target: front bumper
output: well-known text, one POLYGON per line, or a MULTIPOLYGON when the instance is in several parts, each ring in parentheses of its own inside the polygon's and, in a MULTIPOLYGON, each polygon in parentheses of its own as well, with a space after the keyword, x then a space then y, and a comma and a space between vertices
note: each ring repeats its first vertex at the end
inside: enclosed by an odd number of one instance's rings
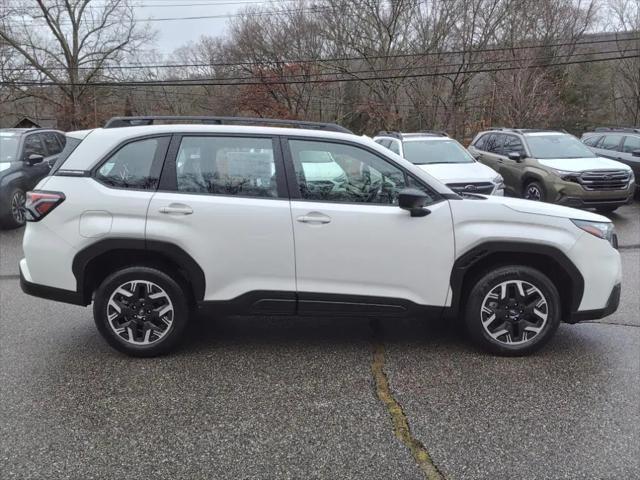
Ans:
POLYGON ((600 309, 581 311, 575 312, 571 314, 570 318, 566 319, 567 323, 576 323, 587 320, 595 320, 603 318, 615 312, 619 307, 621 291, 621 284, 618 283, 613 287, 606 305, 604 308, 600 309))
POLYGON ((575 208, 585 208, 618 207, 633 202, 636 185, 634 180, 630 181, 625 188, 613 190, 590 190, 586 189, 579 183, 573 181, 562 179, 556 176, 552 182, 546 182, 546 185, 549 201, 562 205, 575 208))

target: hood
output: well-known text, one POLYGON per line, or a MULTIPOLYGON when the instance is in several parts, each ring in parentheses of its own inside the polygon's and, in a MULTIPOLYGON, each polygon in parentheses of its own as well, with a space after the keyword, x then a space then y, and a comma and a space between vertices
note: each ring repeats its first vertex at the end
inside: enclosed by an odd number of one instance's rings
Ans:
POLYGON ((630 170, 630 167, 620 162, 602 157, 587 157, 585 158, 557 159, 539 159, 538 162, 543 166, 559 170, 574 172, 578 172, 594 170, 630 170))
POLYGON ((518 212, 525 213, 542 215, 572 219, 599 222, 611 222, 611 220, 603 216, 591 212, 553 204, 549 203, 507 197, 493 196, 487 196, 485 201, 502 204, 506 207, 518 212))
POLYGON ((478 162, 470 163, 429 164, 421 165, 415 165, 418 167, 444 183, 482 182, 490 182, 499 174, 489 167, 478 162))

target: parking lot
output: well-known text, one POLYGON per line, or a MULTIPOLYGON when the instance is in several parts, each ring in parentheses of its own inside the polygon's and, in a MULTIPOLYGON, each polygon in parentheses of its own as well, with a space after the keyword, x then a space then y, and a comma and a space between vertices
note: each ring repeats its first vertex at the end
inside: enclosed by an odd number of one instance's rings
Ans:
POLYGON ((93 478, 392 478, 503 479, 576 478, 623 479, 640 477, 640 204, 636 202, 610 215, 617 227, 625 272, 621 307, 611 318, 575 325, 562 325, 549 346, 530 358, 499 358, 475 350, 453 327, 420 319, 387 320, 312 318, 202 318, 190 324, 188 337, 176 354, 156 359, 133 359, 113 351, 100 337, 92 321, 91 310, 25 296, 19 288, 17 263, 21 255, 21 230, 0 232, 0 470, 2 478, 88 479, 93 478))

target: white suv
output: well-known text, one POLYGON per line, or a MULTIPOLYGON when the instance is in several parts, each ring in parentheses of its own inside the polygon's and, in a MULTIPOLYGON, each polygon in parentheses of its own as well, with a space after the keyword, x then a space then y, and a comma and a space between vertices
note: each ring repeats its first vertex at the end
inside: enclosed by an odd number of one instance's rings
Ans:
POLYGON ((237 125, 250 120, 205 117, 206 124, 153 124, 157 117, 115 118, 104 128, 67 134, 71 153, 28 195, 26 228, 20 267, 22 289, 28 294, 80 305, 91 305, 98 330, 112 346, 131 355, 150 356, 169 351, 177 342, 195 308, 234 313, 393 317, 405 315, 462 317, 474 341, 492 352, 510 355, 531 353, 549 340, 562 320, 569 323, 606 316, 618 307, 622 268, 611 221, 597 214, 549 204, 492 196, 456 194, 423 170, 367 138, 358 137, 335 125, 263 120, 266 125, 281 123, 295 128, 237 125))
POLYGON ((416 133, 405 133, 382 131, 373 140, 424 170, 439 180, 456 193, 465 192, 492 195, 504 195, 504 182, 502 176, 491 168, 477 161, 459 142, 449 137, 444 132, 430 131, 424 131, 416 133))

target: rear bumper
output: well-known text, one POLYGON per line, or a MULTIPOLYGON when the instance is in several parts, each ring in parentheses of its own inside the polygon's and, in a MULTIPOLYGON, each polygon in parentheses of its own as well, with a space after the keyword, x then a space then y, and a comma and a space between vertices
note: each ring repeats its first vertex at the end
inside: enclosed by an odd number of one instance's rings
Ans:
POLYGON ((23 272, 23 262, 20 262, 19 268, 20 272, 20 285, 23 292, 28 295, 70 304, 85 306, 87 305, 80 294, 75 291, 66 290, 35 283, 34 283, 27 279, 28 273, 23 272))
POLYGON ((613 288, 610 294, 609 298, 605 307, 601 309, 590 310, 574 312, 567 321, 567 323, 576 323, 587 320, 595 320, 603 318, 615 312, 619 308, 621 289, 621 284, 617 283, 613 288))

